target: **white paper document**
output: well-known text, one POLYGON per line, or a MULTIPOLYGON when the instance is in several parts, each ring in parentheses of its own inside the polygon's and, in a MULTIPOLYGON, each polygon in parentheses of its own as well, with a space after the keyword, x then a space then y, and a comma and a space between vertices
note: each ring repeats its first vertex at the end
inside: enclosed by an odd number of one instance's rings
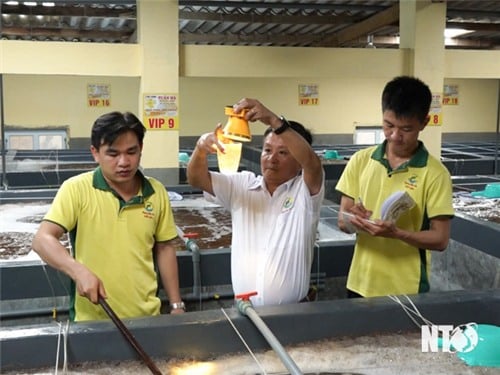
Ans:
MULTIPOLYGON (((415 204, 415 202, 411 196, 405 191, 397 191, 389 196, 382 204, 381 211, 381 220, 396 222, 403 213, 411 209, 415 204)), ((357 228, 349 221, 355 216, 351 213, 342 211, 338 214, 344 222, 346 229, 349 233, 357 232, 357 228)), ((362 219, 373 224, 377 224, 374 220, 366 219, 362 219)))
POLYGON ((415 202, 409 194, 405 191, 397 191, 388 197, 383 203, 381 209, 381 219, 385 221, 391 221, 396 222, 402 213, 411 209, 415 204, 415 202))

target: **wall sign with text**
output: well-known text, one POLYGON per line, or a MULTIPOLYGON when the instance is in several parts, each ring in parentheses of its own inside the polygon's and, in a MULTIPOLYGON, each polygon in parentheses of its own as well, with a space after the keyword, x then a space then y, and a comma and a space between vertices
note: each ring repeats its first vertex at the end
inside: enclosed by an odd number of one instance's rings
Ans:
POLYGON ((429 111, 430 119, 428 125, 434 126, 438 126, 442 125, 442 94, 440 93, 432 93, 432 100, 430 108, 430 113, 429 111))
POLYGON ((143 122, 145 127, 149 130, 179 130, 178 117, 178 94, 144 94, 143 100, 143 122))
POLYGON ((318 85, 314 84, 300 84, 299 87, 299 105, 319 105, 319 89, 318 85))
POLYGON ((443 100, 443 105, 458 105, 459 103, 459 86, 457 85, 444 85, 443 100))
POLYGON ((110 84, 87 84, 87 103, 88 107, 108 107, 111 105, 110 94, 110 84))

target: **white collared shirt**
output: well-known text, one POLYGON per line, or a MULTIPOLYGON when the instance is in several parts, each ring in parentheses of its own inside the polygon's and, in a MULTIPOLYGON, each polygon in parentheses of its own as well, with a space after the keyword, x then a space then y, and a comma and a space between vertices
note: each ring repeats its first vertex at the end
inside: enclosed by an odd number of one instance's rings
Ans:
POLYGON ((231 212, 232 218, 231 272, 234 295, 258 291, 257 296, 251 298, 253 305, 272 305, 298 302, 305 297, 309 288, 310 276, 313 257, 313 250, 324 192, 324 182, 318 195, 311 196, 301 174, 279 186, 271 197, 265 185, 262 176, 256 176, 251 172, 245 171, 240 173, 227 175, 211 172, 212 184, 215 196, 205 193, 206 199, 223 206, 231 212))

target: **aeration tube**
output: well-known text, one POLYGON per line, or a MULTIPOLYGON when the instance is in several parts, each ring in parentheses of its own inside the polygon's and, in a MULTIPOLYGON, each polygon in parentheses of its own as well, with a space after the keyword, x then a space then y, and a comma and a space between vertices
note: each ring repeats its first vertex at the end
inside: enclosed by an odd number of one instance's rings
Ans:
POLYGON ((303 375, 301 370, 289 355, 279 341, 265 323, 255 311, 252 304, 249 299, 250 296, 258 294, 255 292, 242 295, 237 295, 237 307, 240 313, 249 317, 271 346, 290 373, 292 375, 303 375))
POLYGON ((180 238, 185 242, 187 250, 188 250, 192 253, 193 273, 193 295, 199 299, 201 295, 201 282, 200 259, 200 254, 199 247, 193 238, 197 236, 197 234, 187 234, 182 231, 178 226, 176 226, 177 232, 180 238))

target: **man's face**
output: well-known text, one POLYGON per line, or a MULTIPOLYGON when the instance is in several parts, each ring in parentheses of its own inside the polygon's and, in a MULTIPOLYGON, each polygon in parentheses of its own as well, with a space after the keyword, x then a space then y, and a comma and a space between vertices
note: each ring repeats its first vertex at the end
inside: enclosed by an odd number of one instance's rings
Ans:
POLYGON ((124 184, 133 180, 139 166, 142 148, 135 133, 129 131, 118 136, 112 144, 102 144, 98 150, 91 146, 91 151, 94 159, 99 165, 105 178, 111 186, 124 184))
POLYGON ((386 110, 383 114, 383 129, 385 137, 388 143, 389 148, 398 155, 403 156, 410 156, 414 151, 418 144, 418 140, 419 132, 423 130, 427 124, 428 120, 423 123, 416 118, 397 118, 394 112, 390 110, 386 110))
POLYGON ((267 185, 272 185, 277 186, 296 176, 301 169, 300 165, 293 157, 286 146, 283 142, 280 137, 271 132, 265 137, 260 161, 262 174, 267 185))

